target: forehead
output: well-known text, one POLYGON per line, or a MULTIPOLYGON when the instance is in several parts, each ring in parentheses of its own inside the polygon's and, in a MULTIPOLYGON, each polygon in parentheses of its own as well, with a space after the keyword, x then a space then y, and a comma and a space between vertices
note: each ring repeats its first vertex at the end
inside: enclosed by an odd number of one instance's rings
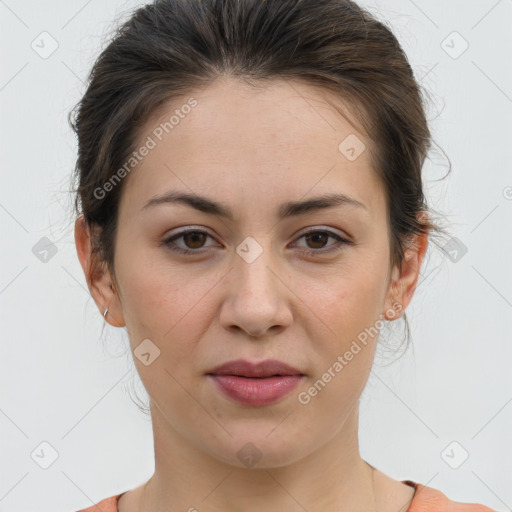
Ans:
POLYGON ((267 190, 268 197, 287 195, 289 200, 304 196, 311 188, 320 193, 337 189, 367 203, 376 201, 372 196, 379 184, 371 163, 371 142, 361 130, 353 116, 343 117, 332 104, 340 104, 340 99, 320 88, 296 81, 277 80, 254 87, 240 80, 222 78, 205 88, 193 91, 179 99, 175 98, 160 107, 144 125, 138 134, 136 149, 151 137, 155 145, 141 160, 130 174, 123 193, 122 203, 140 209, 150 196, 175 188, 198 193, 233 194, 233 184, 246 192, 267 190), (194 108, 184 108, 192 97, 195 102, 194 108), (346 152, 349 145, 355 147, 356 155, 346 152))
POLYGON ((243 150, 252 150, 257 144, 264 145, 269 150, 279 152, 286 147, 309 148, 327 135, 329 139, 326 143, 335 142, 351 133, 357 133, 361 138, 365 137, 355 116, 349 113, 349 121, 340 114, 333 105, 342 106, 344 111, 352 110, 354 106, 342 101, 331 92, 319 87, 296 80, 273 80, 252 85, 242 80, 231 78, 219 78, 212 84, 179 99, 174 99, 160 108, 144 126, 142 135, 161 122, 169 120, 169 115, 183 107, 191 96, 198 102, 190 113, 179 119, 179 124, 171 130, 176 141, 197 143, 199 134, 203 144, 212 143, 210 149, 218 145, 218 150, 227 153, 234 147, 238 155, 243 150), (184 129, 176 129, 184 125, 184 129))

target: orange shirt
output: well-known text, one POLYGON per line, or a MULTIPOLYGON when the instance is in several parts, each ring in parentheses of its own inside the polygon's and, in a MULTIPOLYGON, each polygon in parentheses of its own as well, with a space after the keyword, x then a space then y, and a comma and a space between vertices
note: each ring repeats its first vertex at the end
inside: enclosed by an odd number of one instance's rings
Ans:
MULTIPOLYGON (((415 488, 415 493, 409 507, 406 512, 496 512, 496 511, 483 505, 457 502, 450 500, 440 491, 430 487, 408 480, 402 482, 415 488)), ((81 510, 77 512, 118 512, 117 503, 124 492, 115 496, 105 499, 97 504, 85 509, 81 510)))

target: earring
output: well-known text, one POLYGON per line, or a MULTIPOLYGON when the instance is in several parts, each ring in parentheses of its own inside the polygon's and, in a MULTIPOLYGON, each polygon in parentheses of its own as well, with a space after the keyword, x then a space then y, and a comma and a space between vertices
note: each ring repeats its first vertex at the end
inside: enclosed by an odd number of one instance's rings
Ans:
POLYGON ((396 320, 402 316, 402 312, 400 311, 396 311, 393 309, 387 309, 385 313, 381 314, 382 318, 386 321, 391 321, 389 322, 396 320))
POLYGON ((104 317, 105 319, 108 312, 108 308, 106 308, 103 315, 104 317))

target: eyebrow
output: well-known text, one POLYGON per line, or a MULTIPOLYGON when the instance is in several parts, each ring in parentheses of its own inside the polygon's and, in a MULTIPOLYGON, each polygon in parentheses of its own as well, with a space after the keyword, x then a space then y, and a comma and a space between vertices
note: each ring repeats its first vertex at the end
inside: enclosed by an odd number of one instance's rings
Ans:
MULTIPOLYGON (((154 196, 143 206, 142 211, 155 206, 165 204, 183 204, 205 213, 226 218, 232 221, 234 217, 233 213, 230 208, 207 197, 191 193, 175 191, 171 191, 160 195, 154 196)), ((292 201, 282 204, 278 211, 278 218, 284 219, 309 213, 323 209, 339 206, 348 206, 357 207, 368 211, 368 208, 361 202, 343 193, 336 193, 334 194, 327 194, 301 201, 292 201)))

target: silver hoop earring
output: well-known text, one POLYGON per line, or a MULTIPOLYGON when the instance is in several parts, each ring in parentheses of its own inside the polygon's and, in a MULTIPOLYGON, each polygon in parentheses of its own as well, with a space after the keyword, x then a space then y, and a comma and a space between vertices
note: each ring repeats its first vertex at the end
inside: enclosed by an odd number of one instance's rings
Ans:
POLYGON ((107 310, 106 308, 103 315, 105 319, 108 312, 108 307, 107 310))

